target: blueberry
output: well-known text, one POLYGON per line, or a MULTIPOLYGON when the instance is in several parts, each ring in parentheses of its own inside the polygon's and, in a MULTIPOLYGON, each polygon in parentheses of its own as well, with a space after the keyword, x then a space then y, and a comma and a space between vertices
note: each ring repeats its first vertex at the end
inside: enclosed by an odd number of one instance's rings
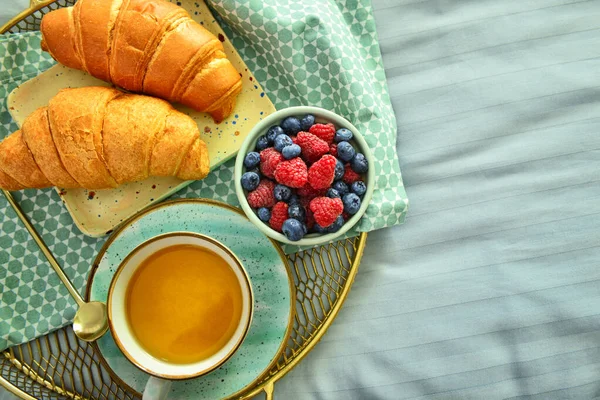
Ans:
POLYGON ((342 200, 344 207, 344 211, 348 213, 349 214, 356 214, 358 211, 361 205, 361 201, 359 197, 355 194, 353 193, 349 193, 345 195, 344 195, 342 199, 342 200))
POLYGON ((293 144, 292 140, 289 136, 285 135, 280 135, 275 138, 274 144, 274 148, 278 151, 280 152, 284 149, 282 148, 289 146, 293 144))
MULTIPOLYGON (((292 196, 290 196, 288 203, 290 206, 294 204, 299 204, 299 198, 296 194, 292 194, 292 196)), ((289 209, 288 210, 289 212, 289 209)))
POLYGON ((295 219, 291 218, 286 220, 285 220, 282 226, 282 231, 287 238, 291 241, 296 241, 301 240, 305 233, 305 228, 301 222, 295 219))
POLYGON ((306 218, 305 209, 300 204, 294 203, 295 204, 290 204, 288 208, 288 216, 299 221, 304 222, 306 218))
POLYGON ((344 224, 345 223, 344 219, 341 215, 337 217, 333 224, 328 227, 327 230, 328 233, 334 233, 340 230, 340 229, 344 224))
POLYGON ((260 156, 258 152, 249 152, 246 156, 244 160, 244 164, 247 169, 251 169, 257 166, 260 162, 260 156))
POLYGON ((294 135, 301 131, 301 124, 297 117, 287 117, 282 121, 280 125, 284 132, 288 135, 294 135))
POLYGON ((345 168, 343 163, 339 160, 337 160, 335 168, 335 172, 334 179, 336 181, 342 179, 343 176, 345 172, 345 168))
POLYGON ((267 138, 265 135, 258 137, 256 144, 256 151, 260 152, 261 151, 269 147, 269 143, 267 138))
POLYGON ((274 196, 278 201, 282 201, 287 202, 291 196, 292 192, 290 188, 286 186, 281 184, 277 184, 274 189, 274 196))
POLYGON ((258 216, 261 221, 269 223, 268 222, 270 219, 271 215, 270 210, 264 207, 262 207, 257 210, 257 212, 258 216))
POLYGON ((346 142, 340 142, 337 146, 337 152, 338 158, 342 160, 343 161, 347 162, 349 161, 355 156, 356 152, 354 148, 350 143, 346 142))
POLYGON ((251 191, 257 188, 260 182, 260 178, 259 175, 254 172, 247 172, 242 175, 241 182, 241 184, 244 189, 248 191, 251 191))
POLYGON ((366 173, 368 171, 369 165, 368 167, 368 162, 364 154, 360 153, 356 153, 355 157, 350 161, 350 165, 352 169, 352 170, 360 174, 366 173))
POLYGON ((304 131, 308 132, 311 126, 315 124, 315 118, 312 114, 307 114, 300 120, 301 130, 304 131))
POLYGON ((247 172, 253 172, 259 175, 260 177, 261 173, 261 172, 258 166, 256 167, 255 167, 246 171, 247 172))
POLYGON ((299 156, 301 152, 301 149, 299 145, 295 144, 290 144, 292 145, 285 146, 282 151, 282 154, 285 159, 291 159, 299 156))
POLYGON ((334 141, 337 143, 350 140, 354 137, 352 133, 349 129, 345 128, 340 128, 342 129, 337 130, 334 137, 334 141))
POLYGON ((343 196, 349 192, 349 189, 347 184, 342 181, 337 181, 333 183, 332 188, 336 190, 341 196, 343 196))
POLYGON ((353 183, 352 184, 350 190, 354 193, 359 196, 363 196, 365 193, 367 189, 366 184, 362 181, 357 181, 353 183))
POLYGON ((329 188, 326 193, 326 197, 333 198, 341 198, 341 196, 339 192, 335 189, 333 188, 329 188))
POLYGON ((327 228, 324 228, 319 225, 320 224, 314 223, 312 230, 317 233, 327 233, 327 228))
POLYGON ((283 129, 279 126, 278 125, 274 125, 269 128, 267 132, 266 136, 269 141, 270 144, 274 143, 276 137, 284 133, 283 129))

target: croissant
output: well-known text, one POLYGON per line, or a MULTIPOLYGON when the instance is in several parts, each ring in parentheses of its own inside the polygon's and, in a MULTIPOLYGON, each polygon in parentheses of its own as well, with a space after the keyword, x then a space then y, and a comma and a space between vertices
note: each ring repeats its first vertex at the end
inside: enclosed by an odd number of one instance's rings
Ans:
POLYGON ((13 133, 0 142, 0 187, 9 190, 50 187, 99 189, 115 187, 122 183, 143 180, 150 176, 174 176, 186 180, 196 180, 204 178, 210 170, 206 144, 201 140, 196 123, 188 116, 176 110, 167 101, 147 96, 124 93, 109 87, 84 87, 75 89, 64 89, 51 99, 48 106, 40 108, 27 117, 20 130, 13 133))
POLYGON ((240 75, 226 57, 221 41, 200 25, 191 19, 185 10, 164 0, 79 0, 74 7, 60 8, 45 15, 41 21, 42 49, 49 52, 52 57, 65 66, 85 71, 98 78, 133 92, 140 92, 183 104, 201 112, 208 112, 218 122, 227 117, 233 110, 236 98, 242 88, 240 75))

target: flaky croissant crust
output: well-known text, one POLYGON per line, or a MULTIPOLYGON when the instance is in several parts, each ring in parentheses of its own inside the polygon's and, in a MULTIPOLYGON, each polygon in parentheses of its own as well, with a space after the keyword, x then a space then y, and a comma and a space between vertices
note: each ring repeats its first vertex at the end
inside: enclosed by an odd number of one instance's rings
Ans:
POLYGON ((146 179, 150 176, 174 176, 186 180, 203 179, 209 173, 209 162, 206 144, 201 140, 196 123, 188 116, 176 110, 167 101, 147 96, 124 93, 116 89, 104 87, 84 87, 75 89, 64 89, 51 99, 48 106, 40 108, 26 118, 21 129, 6 137, 0 144, 0 187, 9 190, 55 186, 63 188, 83 188, 92 189, 113 188, 123 183, 146 179))
POLYGON ((241 90, 241 77, 226 57, 222 43, 212 34, 190 18, 185 10, 164 0, 78 0, 74 7, 60 8, 44 16, 41 23, 42 49, 49 52, 57 61, 69 67, 85 71, 98 78, 112 83, 133 92, 144 93, 186 105, 198 111, 210 113, 217 122, 225 118, 233 111, 236 98, 241 90))

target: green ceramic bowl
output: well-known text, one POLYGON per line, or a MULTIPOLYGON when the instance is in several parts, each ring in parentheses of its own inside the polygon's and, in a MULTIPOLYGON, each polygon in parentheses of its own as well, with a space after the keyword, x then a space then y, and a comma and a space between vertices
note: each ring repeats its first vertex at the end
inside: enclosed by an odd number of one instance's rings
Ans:
POLYGON ((363 197, 359 211, 348 220, 338 232, 327 234, 310 233, 302 239, 294 242, 287 239, 286 236, 272 229, 268 225, 261 221, 247 202, 245 190, 241 187, 241 177, 245 171, 245 167, 243 163, 246 154, 254 149, 257 139, 267 131, 270 126, 277 125, 285 118, 289 116, 303 117, 306 113, 314 115, 317 123, 333 123, 338 129, 343 127, 352 131, 354 137, 353 141, 357 151, 363 153, 371 166, 373 166, 373 156, 365 140, 358 130, 346 119, 330 111, 317 107, 301 106, 283 109, 275 112, 258 123, 250 132, 243 143, 237 155, 234 173, 235 186, 237 195, 242 208, 250 220, 266 235, 281 242, 303 246, 312 246, 328 242, 345 233, 357 223, 364 213, 371 200, 374 188, 374 168, 369 168, 365 182, 367 190, 363 197))

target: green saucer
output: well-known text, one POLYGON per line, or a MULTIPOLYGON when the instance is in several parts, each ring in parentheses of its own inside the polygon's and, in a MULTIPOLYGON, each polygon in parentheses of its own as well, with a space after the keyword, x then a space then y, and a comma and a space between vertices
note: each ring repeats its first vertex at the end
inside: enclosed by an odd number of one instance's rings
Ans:
MULTIPOLYGON (((245 390, 273 366, 284 348, 292 326, 293 318, 294 287, 285 257, 278 246, 262 233, 238 210, 225 204, 207 200, 188 199, 163 203, 148 209, 133 219, 128 221, 111 236, 97 257, 88 284, 87 300, 106 301, 110 282, 119 264, 137 245, 150 238, 163 233, 182 231, 196 232, 213 237, 231 249, 243 263, 249 275, 255 297, 253 321, 246 338, 241 346, 227 362, 211 373, 194 379, 174 382, 168 399, 215 399, 229 397, 245 390)), ((104 358, 103 363, 132 389, 141 393, 149 376, 129 362, 118 348, 109 332, 96 342, 99 349, 104 358)))

